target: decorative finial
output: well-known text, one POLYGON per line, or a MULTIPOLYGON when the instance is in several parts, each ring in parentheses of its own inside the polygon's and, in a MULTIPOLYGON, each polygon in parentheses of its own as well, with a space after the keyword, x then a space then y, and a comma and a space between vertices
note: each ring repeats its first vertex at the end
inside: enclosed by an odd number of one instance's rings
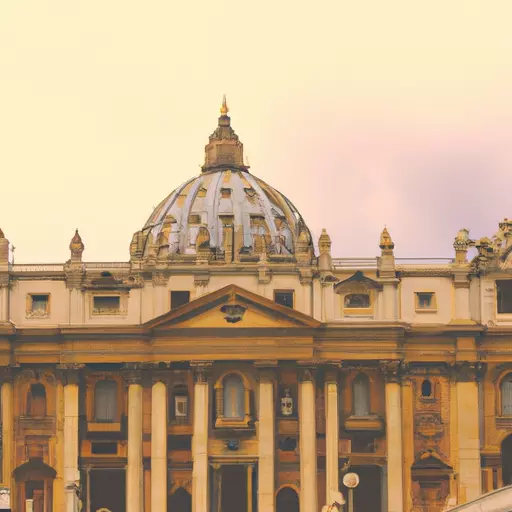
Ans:
POLYGON ((228 106, 227 105, 226 94, 224 94, 223 97, 222 106, 221 104, 220 112, 222 116, 226 116, 228 114, 229 110, 228 106))
POLYGON ((393 242, 389 233, 386 227, 385 226, 381 234, 379 247, 384 251, 385 250, 392 251, 394 248, 394 242, 393 242))
POLYGON ((78 229, 76 229, 75 234, 72 239, 70 243, 69 248, 71 252, 71 257, 72 261, 81 261, 82 254, 85 248, 81 238, 79 234, 78 229))
POLYGON ((323 228, 318 242, 320 254, 329 253, 330 253, 331 247, 331 240, 325 228, 323 228))

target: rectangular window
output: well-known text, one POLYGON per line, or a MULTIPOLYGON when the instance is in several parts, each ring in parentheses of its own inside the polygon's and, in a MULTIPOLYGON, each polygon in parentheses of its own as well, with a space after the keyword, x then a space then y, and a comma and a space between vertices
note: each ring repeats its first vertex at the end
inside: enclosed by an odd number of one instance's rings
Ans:
POLYGON ((171 291, 171 310, 173 310, 186 304, 190 302, 190 292, 188 291, 171 291))
POLYGON ((292 308, 294 307, 294 302, 293 298, 294 294, 293 291, 275 291, 274 294, 274 298, 275 302, 281 305, 292 308))
POLYGON ((186 396, 175 396, 175 416, 177 419, 180 418, 187 418, 188 412, 188 397, 186 396))
POLYGON ((117 455, 117 443, 113 442, 92 442, 91 445, 91 453, 97 455, 117 455))
POLYGON ((512 314, 512 279, 507 280, 496 280, 497 294, 497 314, 512 314))
POLYGON ((433 292, 418 292, 415 294, 416 298, 416 310, 436 310, 436 306, 435 295, 433 292))
POLYGON ((31 294, 29 297, 27 312, 27 317, 33 317, 40 318, 49 316, 50 309, 49 306, 49 294, 31 294))
POLYGON ((93 314, 118 314, 120 311, 120 296, 94 296, 93 299, 93 314))

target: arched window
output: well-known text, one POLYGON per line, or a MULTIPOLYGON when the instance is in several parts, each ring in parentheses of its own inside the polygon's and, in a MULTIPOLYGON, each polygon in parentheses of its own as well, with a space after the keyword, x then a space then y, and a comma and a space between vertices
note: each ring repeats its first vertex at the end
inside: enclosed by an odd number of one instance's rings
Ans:
POLYGON ((241 378, 236 375, 228 375, 223 382, 224 393, 223 394, 224 401, 223 414, 225 418, 236 419, 243 419, 245 414, 244 397, 245 389, 241 378))
POLYGON ((425 379, 422 383, 421 387, 421 391, 422 397, 426 398, 430 398, 432 395, 432 385, 430 381, 431 380, 425 379))
POLYGON ((27 414, 30 416, 35 416, 39 417, 46 416, 46 394, 45 387, 42 383, 37 383, 31 385, 27 398, 27 414))
POLYGON ((117 393, 118 391, 117 382, 112 380, 101 380, 96 383, 94 395, 94 401, 95 421, 108 423, 109 422, 115 422, 117 418, 117 393))
POLYGON ((501 383, 501 396, 502 410, 501 412, 503 416, 512 416, 512 373, 504 377, 501 383))
POLYGON ((346 308, 370 308, 370 300, 369 295, 365 294, 350 294, 345 297, 344 304, 346 308))
POLYGON ((353 384, 353 414, 356 416, 370 416, 370 391, 369 380, 366 375, 361 373, 354 379, 353 384))

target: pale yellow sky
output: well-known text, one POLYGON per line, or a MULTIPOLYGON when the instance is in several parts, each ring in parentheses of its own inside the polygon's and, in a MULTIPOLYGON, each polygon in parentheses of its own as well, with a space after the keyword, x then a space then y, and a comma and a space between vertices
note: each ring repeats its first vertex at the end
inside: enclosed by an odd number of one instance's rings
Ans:
POLYGON ((299 1, 192 1, 188 2, 115 0, 5 0, 0 3, 0 227, 16 247, 16 262, 59 262, 69 258, 68 243, 78 226, 87 249, 83 257, 89 261, 127 260, 132 233, 141 228, 155 205, 181 182, 199 172, 204 146, 216 123, 222 92, 228 95, 233 125, 243 143, 253 172, 283 192, 297 205, 316 237, 325 226, 332 237, 334 256, 372 256, 378 254, 378 236, 385 222, 396 242, 398 256, 450 256, 452 239, 459 228, 468 227, 474 237, 493 234, 503 216, 511 217, 512 153, 509 141, 512 125, 512 2, 508 0, 417 0, 299 1))

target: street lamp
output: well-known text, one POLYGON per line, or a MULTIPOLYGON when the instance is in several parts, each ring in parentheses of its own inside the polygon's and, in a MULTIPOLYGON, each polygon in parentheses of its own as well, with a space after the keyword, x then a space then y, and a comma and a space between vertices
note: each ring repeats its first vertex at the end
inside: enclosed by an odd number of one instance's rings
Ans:
POLYGON ((355 473, 346 473, 343 478, 343 483, 348 489, 348 512, 354 512, 353 499, 353 489, 357 487, 360 481, 359 476, 355 473))

